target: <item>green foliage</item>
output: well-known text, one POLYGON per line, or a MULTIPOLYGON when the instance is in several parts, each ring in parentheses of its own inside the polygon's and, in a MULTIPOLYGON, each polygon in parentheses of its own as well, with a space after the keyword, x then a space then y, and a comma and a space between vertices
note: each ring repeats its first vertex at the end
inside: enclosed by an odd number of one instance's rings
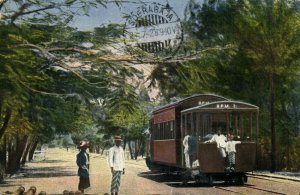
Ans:
MULTIPOLYGON (((161 63, 154 68, 150 76, 153 86, 159 87, 163 96, 169 101, 172 97, 185 96, 197 93, 216 93, 227 97, 252 103, 260 107, 260 126, 261 140, 267 140, 266 144, 274 143, 274 139, 267 138, 271 135, 276 138, 278 161, 279 168, 296 167, 280 158, 285 159, 288 153, 294 146, 292 137, 299 135, 299 97, 299 84, 298 80, 300 67, 300 13, 295 2, 290 4, 286 1, 275 1, 263 0, 251 1, 247 0, 233 1, 208 1, 201 5, 191 0, 185 12, 186 17, 183 25, 187 35, 180 52, 184 52, 186 56, 201 55, 200 59, 193 59, 175 63, 161 63)), ((263 151, 269 159, 269 152, 275 151, 266 147, 263 151)), ((289 159, 293 158, 300 154, 293 154, 289 159)))
MULTIPOLYGON (((229 1, 223 2, 211 1, 200 8, 199 6, 192 10, 189 24, 192 24, 190 33, 200 41, 204 48, 219 46, 232 45, 233 47, 227 50, 213 51, 210 56, 204 55, 201 61, 207 61, 207 66, 211 67, 213 76, 209 81, 208 90, 231 98, 238 99, 258 105, 261 109, 261 136, 270 136, 272 127, 270 114, 274 113, 270 107, 274 106, 276 118, 274 126, 278 130, 275 136, 279 139, 276 144, 278 149, 277 154, 281 159, 293 145, 285 143, 290 143, 292 137, 299 133, 299 123, 294 120, 299 117, 299 103, 295 98, 295 91, 299 88, 297 76, 299 72, 300 40, 300 13, 285 1, 270 1, 266 0, 252 1, 243 0, 241 1, 229 1), (276 97, 274 102, 272 97, 276 97)), ((199 83, 199 79, 190 74, 191 85, 199 83)), ((287 166, 278 159, 277 163, 280 167, 287 166)), ((194 72, 201 71, 194 66, 194 72)), ((202 90, 200 89, 195 87, 197 92, 202 90)), ((269 149, 264 152, 270 152, 269 149)))
POLYGON ((121 109, 132 114, 138 105, 136 93, 134 85, 127 82, 131 77, 141 78, 141 73, 134 68, 119 62, 111 62, 101 59, 102 55, 112 54, 108 51, 109 44, 117 43, 123 28, 113 24, 97 28, 92 32, 83 32, 66 25, 75 15, 88 14, 89 9, 98 5, 105 6, 105 1, 58 1, 54 2, 36 1, 18 1, 14 7, 10 1, 0 2, 0 11, 6 10, 1 16, 0 29, 0 83, 0 128, 4 123, 6 110, 12 110, 9 126, 6 130, 6 134, 27 133, 43 142, 49 141, 57 134, 66 134, 73 133, 75 137, 92 138, 97 134, 99 129, 94 125, 105 126, 105 118, 121 109), (102 108, 98 103, 98 99, 110 101, 114 103, 103 102, 102 108), (82 7, 75 11, 74 6, 82 7))

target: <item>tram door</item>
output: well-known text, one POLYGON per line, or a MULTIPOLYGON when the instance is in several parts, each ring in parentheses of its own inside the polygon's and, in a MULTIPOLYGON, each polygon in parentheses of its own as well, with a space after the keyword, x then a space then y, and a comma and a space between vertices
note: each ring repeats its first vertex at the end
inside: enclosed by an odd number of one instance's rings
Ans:
POLYGON ((181 162, 183 167, 187 167, 190 168, 196 166, 200 163, 197 163, 198 155, 197 157, 198 151, 198 147, 199 138, 198 140, 199 134, 199 125, 197 122, 197 118, 198 116, 196 112, 192 112, 192 113, 183 114, 181 117, 181 130, 182 140, 181 138, 182 146, 182 151, 181 162), (186 148, 187 146, 188 150, 186 148))

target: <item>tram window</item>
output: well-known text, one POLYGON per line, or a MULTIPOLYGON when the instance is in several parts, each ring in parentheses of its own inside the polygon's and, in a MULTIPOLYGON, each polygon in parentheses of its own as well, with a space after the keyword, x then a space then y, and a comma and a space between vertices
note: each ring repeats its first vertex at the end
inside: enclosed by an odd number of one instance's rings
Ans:
POLYGON ((160 123, 160 127, 161 125, 160 129, 161 127, 160 135, 159 139, 163 139, 164 135, 164 132, 163 123, 160 123))
POLYGON ((191 127, 196 130, 197 125, 196 127, 197 120, 196 117, 196 113, 192 113, 192 116, 191 127))
POLYGON ((157 134, 156 138, 157 140, 160 139, 160 135, 161 131, 160 124, 157 124, 157 128, 158 126, 157 130, 157 134))
POLYGON ((242 140, 247 141, 251 141, 252 139, 252 137, 251 132, 252 134, 254 130, 253 127, 253 117, 251 120, 251 113, 238 113, 234 112, 230 114, 229 119, 229 134, 232 134, 238 137, 242 140))
POLYGON ((211 134, 212 132, 212 115, 210 114, 204 114, 202 120, 202 125, 203 123, 202 128, 203 133, 202 135, 203 137, 207 135, 207 134, 211 134))
POLYGON ((166 136, 165 139, 169 139, 170 137, 170 125, 169 124, 170 122, 169 121, 165 123, 166 136))
POLYGON ((252 139, 251 136, 252 126, 251 121, 252 123, 251 118, 251 113, 246 113, 248 114, 244 114, 243 125, 243 131, 244 129, 243 133, 242 138, 247 141, 250 141, 252 139))
POLYGON ((167 121, 162 123, 156 124, 152 127, 154 128, 153 135, 153 139, 156 140, 174 139, 175 137, 175 132, 174 121, 167 121))
POLYGON ((157 130, 157 124, 155 124, 154 127, 153 132, 152 130, 153 134, 153 139, 155 140, 157 137, 157 132, 158 128, 157 130))
POLYGON ((187 129, 190 129, 191 127, 191 113, 187 114, 187 129))
POLYGON ((160 132, 159 124, 156 124, 155 138, 156 139, 160 138, 159 137, 159 130, 160 132))
POLYGON ((174 135, 175 131, 174 133, 174 121, 171 121, 170 123, 170 127, 171 139, 174 139, 175 136, 174 135))
POLYGON ((186 128, 186 116, 184 113, 182 116, 181 127, 182 125, 182 133, 185 134, 186 128))
POLYGON ((210 133, 211 134, 212 134, 216 133, 219 128, 221 130, 223 134, 227 134, 227 125, 226 114, 224 113, 217 113, 212 115, 212 127, 210 133))

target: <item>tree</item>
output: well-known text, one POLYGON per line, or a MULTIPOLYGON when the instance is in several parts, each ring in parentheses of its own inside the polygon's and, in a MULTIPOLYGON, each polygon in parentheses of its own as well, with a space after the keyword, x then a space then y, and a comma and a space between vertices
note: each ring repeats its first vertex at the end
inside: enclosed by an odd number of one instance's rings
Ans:
MULTIPOLYGON (((1 146, 0 153, 2 166, 7 164, 7 160, 18 164, 21 152, 29 153, 30 159, 39 141, 47 141, 57 134, 65 134, 71 132, 76 132, 88 129, 92 122, 89 118, 92 110, 96 106, 93 102, 99 97, 103 99, 107 97, 111 98, 116 86, 136 74, 134 70, 122 61, 109 61, 100 56, 108 54, 103 48, 115 41, 121 32, 117 25, 97 28, 92 32, 82 32, 67 26, 74 16, 80 14, 88 14, 89 8, 97 6, 106 6, 102 1, 83 1, 79 0, 63 1, 13 1, 5 0, 0 2, 1 17, 0 22, 0 63, 0 120, 0 132, 1 146), (29 133, 25 138, 26 133, 21 133, 20 128, 25 126, 29 133), (9 159, 6 159, 6 148, 9 148, 9 159), (15 150, 19 154, 13 160, 15 150), (15 147, 16 143, 21 143, 20 147, 15 147), (78 5, 81 9, 73 9, 78 5), (123 72, 120 78, 118 72, 123 72)), ((12 174, 18 167, 9 165, 8 169, 12 174)), ((21 162, 26 162, 26 154, 21 162)), ((129 100, 134 101, 134 96, 129 100)))
POLYGON ((226 1, 224 2, 214 1, 204 4, 201 8, 194 12, 190 22, 195 25, 191 28, 195 29, 193 33, 206 46, 230 44, 234 46, 235 50, 230 50, 227 52, 219 52, 215 55, 221 58, 215 60, 216 68, 216 82, 213 87, 214 91, 218 91, 231 96, 250 100, 264 108, 267 104, 270 122, 271 142, 271 173, 276 170, 277 155, 276 142, 276 122, 279 126, 279 120, 276 116, 282 108, 278 107, 281 103, 286 102, 287 93, 283 94, 282 91, 287 91, 282 84, 284 82, 288 86, 295 82, 295 75, 299 70, 299 51, 300 41, 299 37, 300 27, 300 22, 299 13, 295 8, 295 4, 288 4, 287 1, 276 1, 262 0, 252 1, 243 0, 239 1, 226 1))

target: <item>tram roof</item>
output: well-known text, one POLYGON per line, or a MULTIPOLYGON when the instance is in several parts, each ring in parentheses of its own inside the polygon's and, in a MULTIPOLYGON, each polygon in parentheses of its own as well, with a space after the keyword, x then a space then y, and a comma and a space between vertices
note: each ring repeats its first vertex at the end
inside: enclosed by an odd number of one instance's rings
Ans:
POLYGON ((163 106, 161 106, 153 110, 153 112, 155 112, 161 110, 162 110, 169 107, 181 105, 183 103, 189 100, 196 98, 204 97, 208 97, 210 96, 215 98, 219 98, 225 100, 230 100, 226 98, 225 97, 214 94, 196 94, 191 96, 190 96, 177 101, 171 103, 163 106))
POLYGON ((209 110, 213 111, 214 110, 251 110, 258 110, 259 108, 259 107, 252 104, 247 103, 239 101, 232 101, 228 100, 230 101, 218 101, 194 107, 186 109, 181 111, 181 113, 185 113, 194 111, 201 110, 205 111, 209 110))

